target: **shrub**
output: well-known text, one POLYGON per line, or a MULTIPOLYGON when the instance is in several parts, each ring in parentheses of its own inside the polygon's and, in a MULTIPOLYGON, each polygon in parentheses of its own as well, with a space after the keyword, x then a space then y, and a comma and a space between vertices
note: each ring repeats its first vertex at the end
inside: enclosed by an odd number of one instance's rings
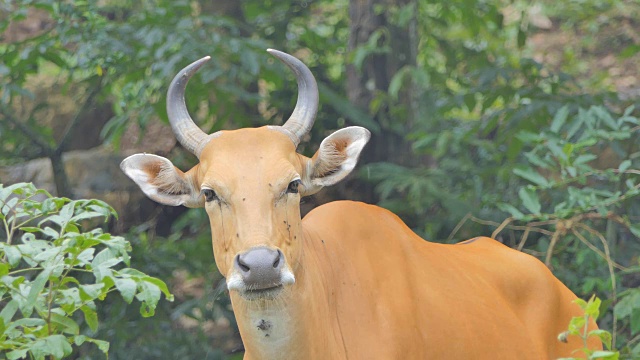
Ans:
POLYGON ((36 189, 32 184, 21 183, 6 187, 0 186, 0 217, 5 233, 0 235, 0 332, 0 352, 5 353, 7 359, 19 359, 23 358, 44 359, 47 355, 58 360, 71 354, 74 347, 88 342, 94 344, 107 356, 110 343, 84 335, 80 325, 86 324, 91 331, 96 331, 99 325, 96 309, 96 303, 105 299, 110 292, 118 292, 127 303, 131 303, 135 298, 141 303, 140 312, 144 317, 152 316, 163 292, 170 302, 173 298, 163 281, 149 276, 129 266, 131 246, 124 238, 104 233, 96 220, 107 220, 116 214, 110 206, 100 200, 76 200, 54 197, 45 191, 36 189))

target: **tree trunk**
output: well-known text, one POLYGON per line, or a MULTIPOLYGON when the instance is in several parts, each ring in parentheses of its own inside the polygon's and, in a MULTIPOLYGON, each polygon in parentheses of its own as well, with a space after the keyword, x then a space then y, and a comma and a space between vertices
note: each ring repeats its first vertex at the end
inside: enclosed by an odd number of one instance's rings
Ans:
POLYGON ((73 198, 73 195, 64 166, 64 162, 63 160, 62 153, 58 151, 54 151, 49 157, 51 161, 52 167, 52 172, 56 188, 57 196, 62 197, 66 197, 73 198))
MULTIPOLYGON (((415 19, 415 13, 409 21, 402 25, 395 24, 391 22, 389 9, 415 5, 415 0, 351 0, 349 10, 350 22, 350 35, 348 45, 348 51, 353 54, 360 47, 367 44, 376 31, 381 31, 383 35, 378 40, 378 50, 385 46, 391 50, 383 53, 373 53, 366 57, 359 70, 354 63, 347 65, 347 94, 350 101, 360 108, 371 113, 370 104, 378 96, 388 93, 392 79, 404 66, 416 66, 417 42, 415 19), (376 8, 385 10, 376 13, 376 8)), ((417 116, 417 99, 418 95, 411 85, 399 93, 398 100, 390 99, 389 103, 372 114, 381 129, 380 133, 373 135, 362 159, 362 163, 391 162, 409 166, 415 165, 417 159, 412 155, 411 146, 404 138, 417 116)), ((374 199, 373 189, 366 189, 374 199)))

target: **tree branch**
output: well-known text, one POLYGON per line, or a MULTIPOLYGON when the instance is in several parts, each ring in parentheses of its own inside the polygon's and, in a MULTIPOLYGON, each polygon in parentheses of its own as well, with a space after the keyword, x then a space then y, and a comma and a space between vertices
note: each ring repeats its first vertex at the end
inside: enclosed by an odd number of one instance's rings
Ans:
POLYGON ((81 107, 77 112, 75 116, 67 125, 64 132, 59 144, 54 151, 59 154, 63 152, 71 139, 70 135, 72 131, 82 118, 82 114, 83 116, 92 104, 95 97, 99 93, 102 88, 102 81, 104 77, 100 76, 97 82, 85 100, 85 101, 81 107))
POLYGON ((53 146, 40 136, 42 135, 35 132, 27 126, 15 118, 8 112, 6 108, 0 106, 0 113, 4 119, 15 126, 19 130, 24 134, 30 138, 43 152, 47 157, 54 153, 55 150, 53 146))

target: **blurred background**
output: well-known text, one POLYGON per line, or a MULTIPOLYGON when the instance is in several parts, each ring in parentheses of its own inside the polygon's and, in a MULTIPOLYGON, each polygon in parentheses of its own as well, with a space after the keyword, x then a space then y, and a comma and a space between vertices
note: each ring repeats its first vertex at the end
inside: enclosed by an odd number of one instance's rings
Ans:
MULTIPOLYGON (((133 245, 133 265, 167 282, 177 301, 161 301, 154 317, 143 319, 135 308, 114 297, 100 307, 100 327, 94 337, 111 341, 110 359, 239 359, 243 351, 223 281, 214 264, 206 212, 153 204, 119 169, 120 160, 135 152, 147 152, 167 157, 185 171, 197 160, 177 144, 166 119, 165 92, 171 79, 182 67, 207 54, 213 58, 189 83, 186 96, 190 112, 204 131, 283 123, 295 105, 297 89, 293 75, 265 51, 268 47, 286 51, 304 61, 316 76, 320 91, 320 110, 313 130, 298 151, 311 157, 323 138, 338 128, 355 124, 369 129, 374 134, 355 173, 340 184, 303 201, 303 212, 335 199, 360 200, 390 208, 427 240, 451 243, 484 234, 539 257, 578 295, 586 298, 595 293, 603 299, 601 326, 615 333, 615 341, 626 358, 640 358, 640 300, 638 262, 640 227, 640 125, 634 105, 640 94, 640 4, 633 0, 311 0, 307 1, 255 0, 148 0, 0 1, 0 183, 31 182, 62 197, 104 199, 118 211, 119 219, 108 224, 110 232, 124 235, 133 245)), ((96 348, 82 347, 74 358, 103 358, 96 348)))

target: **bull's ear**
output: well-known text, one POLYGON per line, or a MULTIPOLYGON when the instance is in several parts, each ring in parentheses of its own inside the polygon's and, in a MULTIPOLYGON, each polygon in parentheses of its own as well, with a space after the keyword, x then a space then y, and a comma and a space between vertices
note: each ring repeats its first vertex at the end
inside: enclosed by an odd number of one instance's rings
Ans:
POLYGON ((348 175, 354 168, 362 150, 370 138, 370 133, 367 129, 360 127, 354 126, 342 129, 335 132, 323 140, 318 150, 309 163, 306 175, 303 181, 304 187, 303 195, 310 195, 318 191, 323 187, 332 185, 338 182, 348 175))
POLYGON ((135 154, 124 159, 120 165, 125 174, 133 180, 149 198, 162 204, 174 206, 183 205, 189 207, 202 207, 204 204, 204 200, 199 191, 195 186, 189 173, 185 174, 174 166, 168 159, 160 156, 149 154, 135 154))

